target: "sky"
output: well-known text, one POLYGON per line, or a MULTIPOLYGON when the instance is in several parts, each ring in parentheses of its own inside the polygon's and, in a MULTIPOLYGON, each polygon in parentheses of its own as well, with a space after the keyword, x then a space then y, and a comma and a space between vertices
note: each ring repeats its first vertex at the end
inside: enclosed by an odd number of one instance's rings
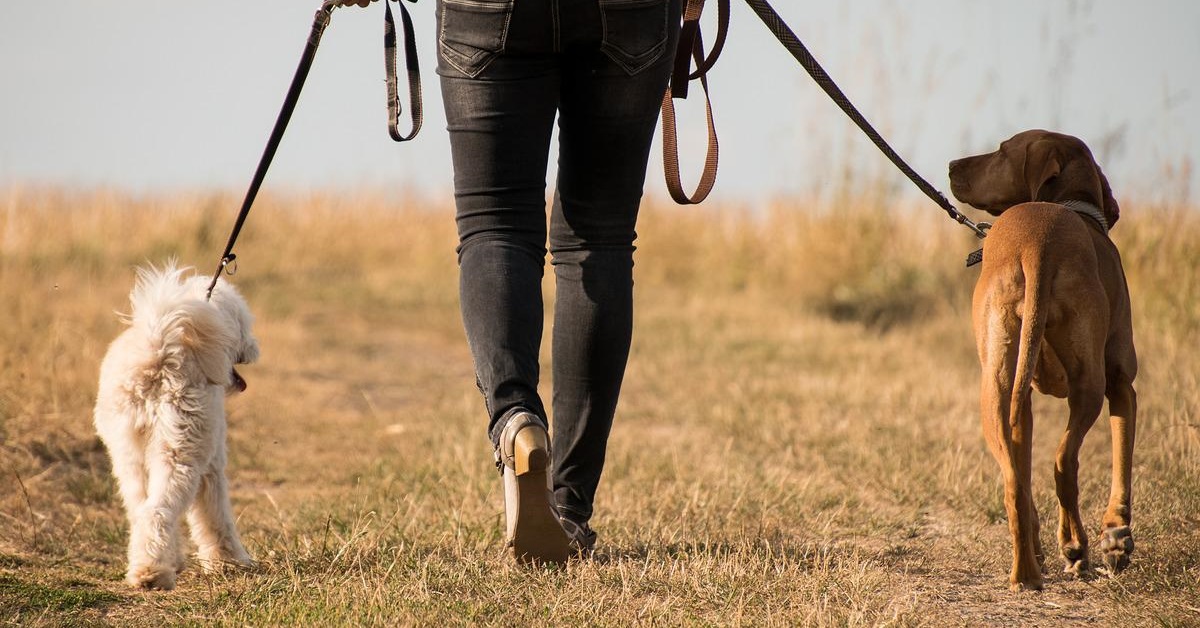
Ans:
MULTIPOLYGON (((840 2, 774 0, 777 10, 859 108, 906 159, 936 187, 948 192, 946 162, 988 150, 1020 129, 1047 128, 1075 135, 1089 143, 1120 197, 1152 202, 1195 201, 1200 175, 1200 2, 1193 0, 859 0, 840 2)), ((113 187, 139 193, 201 188, 246 189, 281 105, 319 3, 296 0, 206 0, 199 2, 60 0, 12 3, 0 28, 0 187, 33 184, 113 187)), ((710 202, 752 206, 780 196, 823 197, 857 185, 885 185, 900 201, 920 195, 826 97, 741 0, 733 0, 731 33, 724 54, 710 76, 721 149, 720 173, 710 202)), ((426 125, 415 142, 394 144, 387 135, 382 42, 382 6, 336 10, 297 108, 263 190, 351 189, 366 187, 448 197, 452 184, 448 142, 436 74, 434 2, 421 0, 412 8, 422 64, 426 125)), ((695 95, 678 106, 686 186, 696 181, 705 146, 702 102, 695 95)), ((647 196, 666 199, 657 140, 647 181, 647 196)))

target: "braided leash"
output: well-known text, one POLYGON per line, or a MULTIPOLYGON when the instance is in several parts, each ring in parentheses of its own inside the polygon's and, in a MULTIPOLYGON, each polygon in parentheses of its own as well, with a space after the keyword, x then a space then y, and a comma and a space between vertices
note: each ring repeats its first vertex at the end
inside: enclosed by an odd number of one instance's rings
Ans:
MULTIPOLYGON (((955 221, 971 229, 977 238, 983 239, 991 225, 985 222, 976 223, 955 208, 945 196, 907 164, 854 106, 807 48, 766 0, 744 0, 771 32, 823 90, 868 137, 882 153, 926 195, 943 209, 955 221)), ((675 146, 674 111, 670 104, 670 97, 686 97, 686 89, 678 86, 680 76, 701 79, 708 102, 706 75, 720 50, 728 24, 728 0, 719 0, 718 43, 712 54, 702 62, 703 54, 700 42, 698 22, 704 0, 688 0, 673 83, 664 100, 664 152, 668 143, 673 151, 675 146), (688 61, 694 57, 699 68, 691 75, 686 74, 688 61), (685 68, 680 70, 681 58, 685 68)), ((682 204, 700 202, 712 187, 716 166, 716 138, 712 123, 711 105, 708 109, 710 143, 709 156, 696 198, 681 200, 676 193, 678 186, 678 158, 669 156, 665 162, 668 175, 668 187, 676 201, 682 204)), ((982 249, 968 255, 967 266, 972 266, 982 260, 982 249)))
MULTIPOLYGON (((211 300, 212 293, 222 273, 233 274, 236 270, 234 246, 287 127, 312 64, 323 33, 330 23, 333 10, 339 5, 339 0, 325 0, 317 12, 301 58, 266 146, 257 167, 216 270, 206 292, 206 299, 211 300)), ((395 63, 396 55, 396 33, 394 20, 388 0, 384 0, 385 10, 385 32, 384 39, 389 118, 388 123, 389 135, 397 142, 412 140, 419 132, 423 118, 419 71, 413 28, 411 18, 402 0, 395 0, 400 7, 405 39, 405 53, 409 87, 412 129, 408 135, 402 135, 397 128, 401 110, 398 94, 395 63)))

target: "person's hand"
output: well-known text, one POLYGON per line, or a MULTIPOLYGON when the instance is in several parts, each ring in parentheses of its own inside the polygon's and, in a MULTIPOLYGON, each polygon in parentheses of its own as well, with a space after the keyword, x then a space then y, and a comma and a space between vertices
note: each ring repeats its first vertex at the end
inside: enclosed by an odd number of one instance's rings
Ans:
POLYGON ((347 6, 356 5, 360 7, 366 7, 375 0, 339 0, 336 6, 347 6))

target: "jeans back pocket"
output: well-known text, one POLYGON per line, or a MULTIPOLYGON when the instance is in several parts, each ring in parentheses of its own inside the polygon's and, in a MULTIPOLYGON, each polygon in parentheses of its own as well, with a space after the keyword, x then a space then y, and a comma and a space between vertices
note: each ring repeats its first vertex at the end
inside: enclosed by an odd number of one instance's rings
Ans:
POLYGON ((628 74, 633 75, 648 67, 660 58, 666 49, 668 40, 668 22, 669 0, 599 0, 603 26, 602 49, 606 55, 623 68, 628 74))
POLYGON ((438 13, 439 31, 439 57, 443 61, 469 77, 475 77, 504 49, 515 0, 440 0, 438 13))

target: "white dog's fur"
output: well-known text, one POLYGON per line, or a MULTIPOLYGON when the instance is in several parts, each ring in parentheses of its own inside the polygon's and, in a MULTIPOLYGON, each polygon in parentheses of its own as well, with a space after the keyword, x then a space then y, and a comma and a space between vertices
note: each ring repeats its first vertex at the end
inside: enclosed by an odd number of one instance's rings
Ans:
POLYGON ((252 318, 244 299, 229 282, 219 282, 208 302, 204 296, 211 277, 183 276, 188 272, 170 263, 164 268, 139 268, 136 284, 130 294, 132 313, 126 320, 130 326, 112 343, 102 363, 94 418, 96 430, 108 449, 130 525, 127 581, 136 587, 171 590, 185 561, 179 537, 179 520, 185 512, 202 568, 210 572, 229 564, 248 566, 252 563, 237 534, 225 477, 226 449, 225 395, 244 389, 245 383, 232 366, 257 360, 260 351, 251 330, 252 318))

